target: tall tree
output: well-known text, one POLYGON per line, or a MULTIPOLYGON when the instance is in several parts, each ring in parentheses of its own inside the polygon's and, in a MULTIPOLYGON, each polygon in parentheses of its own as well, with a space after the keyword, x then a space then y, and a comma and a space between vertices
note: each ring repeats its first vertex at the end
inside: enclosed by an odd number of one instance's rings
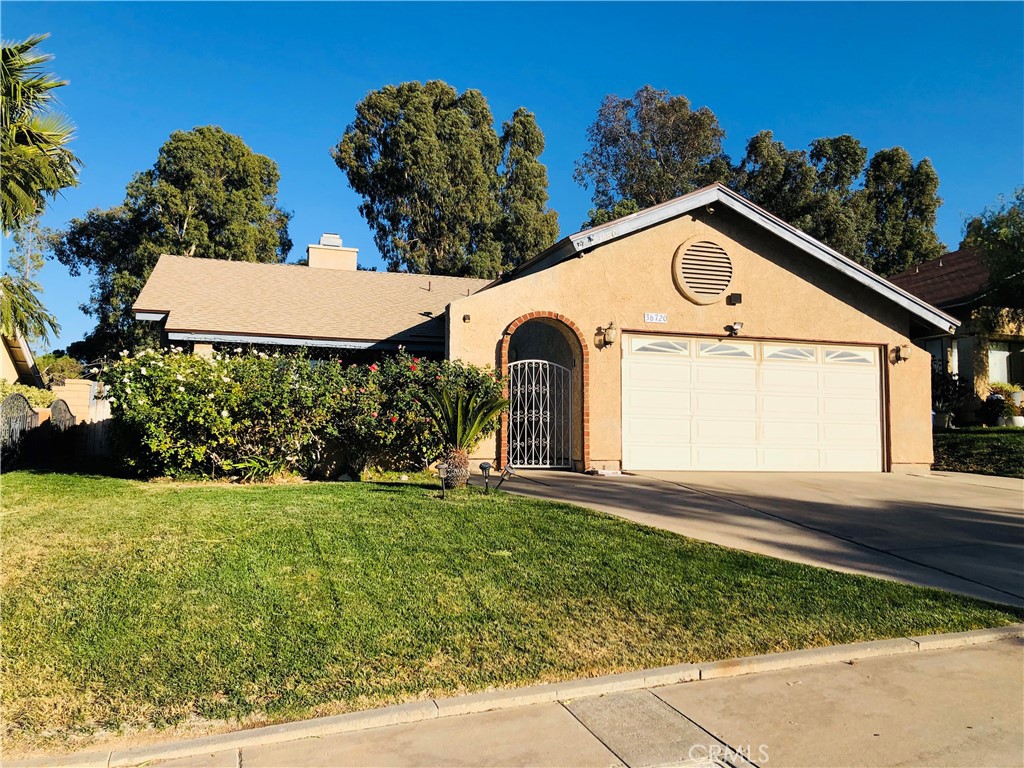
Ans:
POLYGON ((884 276, 895 274, 917 264, 940 255, 946 250, 935 232, 936 212, 942 201, 938 194, 939 178, 927 157, 915 164, 907 151, 900 147, 878 151, 871 159, 867 168, 864 187, 869 214, 869 225, 867 235, 867 253, 874 271, 884 276))
POLYGON ((502 248, 502 268, 513 268, 541 252, 556 240, 559 232, 557 212, 547 208, 548 196, 548 180, 546 167, 539 160, 545 145, 543 134, 537 124, 534 115, 524 108, 518 108, 510 121, 504 122, 501 143, 503 155, 503 172, 500 178, 499 202, 501 209, 501 219, 498 226, 497 238, 502 248))
POLYGON ((13 232, 25 222, 42 214, 47 200, 66 188, 75 185, 81 163, 68 147, 74 135, 74 127, 64 116, 52 110, 56 90, 68 83, 44 71, 43 66, 54 57, 34 50, 49 35, 35 35, 22 42, 3 45, 0 54, 0 151, 3 169, 0 185, 0 207, 4 232, 13 232))
POLYGON ((498 273, 501 251, 492 234, 500 212, 495 195, 501 150, 489 108, 480 91, 468 90, 461 95, 443 81, 390 85, 369 94, 356 107, 356 116, 331 154, 354 190, 365 198, 359 210, 373 229, 375 243, 391 270, 437 274, 490 276, 498 273))
POLYGON ((576 165, 574 177, 585 188, 593 187, 593 200, 598 218, 605 218, 597 211, 613 209, 620 201, 631 200, 640 208, 655 205, 716 181, 726 181, 731 175, 730 161, 722 152, 721 142, 725 134, 713 112, 705 106, 692 111, 690 101, 683 95, 674 96, 646 84, 629 99, 608 94, 601 104, 596 120, 586 131, 590 147, 576 165))
POLYGON ((736 175, 732 183, 744 196, 796 227, 806 230, 812 226, 815 191, 816 173, 809 161, 807 153, 801 150, 788 150, 781 141, 776 141, 771 131, 765 130, 760 132, 749 140, 745 156, 738 167, 736 175))
POLYGON ((290 215, 276 204, 279 175, 276 162, 251 150, 241 138, 212 125, 173 133, 160 149, 153 168, 137 174, 127 186, 125 202, 116 208, 90 211, 84 218, 72 220, 66 230, 50 238, 52 253, 76 275, 89 271, 94 275, 91 298, 82 308, 98 320, 85 345, 73 345, 74 357, 91 360, 122 348, 130 349, 154 337, 151 325, 134 322, 130 309, 161 253, 207 258, 274 263, 284 261, 292 245, 287 229, 290 215))
POLYGON ((51 332, 56 335, 61 328, 53 315, 47 311, 39 297, 43 290, 35 278, 44 263, 45 240, 47 233, 36 217, 22 222, 13 234, 13 246, 8 255, 4 274, 0 283, 0 301, 2 305, 2 334, 9 337, 21 336, 31 344, 41 343, 49 338, 51 332))
POLYGON ((981 319, 994 329, 1005 322, 1014 325, 1018 334, 1024 326, 1024 187, 1019 187, 1010 203, 1001 198, 998 204, 988 208, 967 223, 963 240, 959 247, 977 247, 988 264, 990 279, 986 292, 979 300, 981 307, 988 310, 981 313, 981 319))

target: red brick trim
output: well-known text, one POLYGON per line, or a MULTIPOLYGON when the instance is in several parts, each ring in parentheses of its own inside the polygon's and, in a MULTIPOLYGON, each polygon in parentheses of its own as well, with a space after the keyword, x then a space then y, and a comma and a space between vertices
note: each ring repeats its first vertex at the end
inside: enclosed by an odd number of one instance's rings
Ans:
MULTIPOLYGON (((582 366, 582 423, 581 428, 582 444, 582 460, 583 470, 589 469, 590 465, 589 396, 589 349, 583 334, 575 322, 559 313, 540 311, 522 315, 511 323, 504 331, 500 345, 499 362, 499 369, 502 377, 504 397, 508 398, 508 353, 510 341, 513 334, 519 327, 528 321, 541 318, 555 320, 566 326, 574 333, 581 348, 582 366)), ((502 413, 498 436, 498 466, 502 468, 508 463, 508 411, 502 413)))

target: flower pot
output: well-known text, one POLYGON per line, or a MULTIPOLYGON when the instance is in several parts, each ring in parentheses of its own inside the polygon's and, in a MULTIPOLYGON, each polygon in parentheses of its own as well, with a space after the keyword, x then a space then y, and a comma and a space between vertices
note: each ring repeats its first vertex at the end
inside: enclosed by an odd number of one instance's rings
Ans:
POLYGON ((1024 391, 1020 392, 1015 392, 1011 393, 1011 399, 1014 404, 1019 407, 1024 403, 1024 391))
POLYGON ((1024 428, 1024 416, 1015 416, 1011 417, 1013 427, 1017 427, 1024 428))
POLYGON ((999 416, 997 419, 995 426, 1002 427, 1009 426, 1011 417, 999 416))
POLYGON ((946 412, 933 412, 933 429, 951 429, 953 414, 946 412))

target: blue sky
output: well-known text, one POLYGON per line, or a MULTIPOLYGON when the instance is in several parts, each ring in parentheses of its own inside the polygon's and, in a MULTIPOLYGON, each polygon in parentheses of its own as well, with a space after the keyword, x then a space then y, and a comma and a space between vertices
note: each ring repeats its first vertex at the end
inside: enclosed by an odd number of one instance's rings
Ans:
MULTIPOLYGON (((483 91, 499 124, 521 105, 534 112, 546 136, 551 205, 559 212, 563 235, 577 230, 590 204, 590 193, 572 182, 573 163, 586 148, 585 133, 604 94, 628 95, 647 82, 712 108, 727 133, 726 151, 740 157, 749 136, 769 128, 788 146, 804 148, 813 138, 851 133, 872 151, 901 144, 916 158, 931 157, 941 179, 940 237, 952 248, 958 243, 964 219, 1024 183, 1024 3, 795 4, 693 3, 442 4, 240 3, 3 3, 2 32, 5 41, 50 31, 44 50, 57 56, 50 68, 72 83, 62 90, 62 109, 79 127, 74 147, 86 165, 79 184, 52 205, 43 223, 56 228, 91 209, 119 204, 131 175, 153 164, 158 149, 172 131, 212 123, 242 136, 252 148, 273 158, 281 168, 280 203, 292 212, 293 260, 324 231, 340 232, 346 245, 358 247, 362 264, 380 263, 368 228, 357 212, 359 201, 329 156, 363 95, 387 83, 433 79, 483 91)), ((94 323, 77 309, 88 294, 88 277, 72 278, 60 264, 50 261, 43 271, 44 300, 64 326, 58 347, 82 337, 94 323)))

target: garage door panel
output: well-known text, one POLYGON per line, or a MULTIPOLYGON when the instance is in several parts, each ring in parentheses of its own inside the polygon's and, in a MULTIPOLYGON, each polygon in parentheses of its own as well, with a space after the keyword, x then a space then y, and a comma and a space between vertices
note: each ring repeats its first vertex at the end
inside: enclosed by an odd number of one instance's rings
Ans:
POLYGON ((633 417, 623 426, 632 441, 639 443, 649 442, 653 444, 660 442, 668 444, 689 444, 692 440, 692 423, 690 419, 667 418, 647 418, 633 417))
POLYGON ((796 395, 767 395, 761 394, 760 399, 762 417, 812 418, 817 418, 820 410, 819 400, 817 396, 804 394, 796 395))
POLYGON ((797 391, 812 391, 818 387, 818 368, 805 365, 792 364, 786 367, 763 366, 760 371, 760 384, 762 391, 780 391, 784 392, 797 391))
POLYGON ((821 464, 821 457, 819 449, 809 448, 800 448, 789 446, 765 446, 759 449, 759 468, 772 471, 817 471, 821 464))
POLYGON ((753 417, 756 413, 756 396, 752 393, 698 392, 693 393, 695 414, 748 415, 753 417))
POLYGON ((785 445, 796 444, 818 443, 822 436, 822 426, 817 422, 783 421, 762 420, 760 424, 761 430, 761 438, 764 443, 785 445))
POLYGON ((624 399, 629 412, 640 414, 658 414, 670 416, 679 415, 688 415, 692 412, 691 407, 691 394, 690 390, 676 391, 637 388, 628 392, 624 399))
POLYGON ((682 469, 736 471, 880 471, 883 463, 880 359, 877 349, 804 343, 722 342, 694 339, 628 335, 630 342, 623 345, 623 466, 627 469, 682 469), (673 344, 687 354, 652 354, 648 348, 655 337, 660 344, 673 344))
POLYGON ((679 389, 688 390, 691 385, 691 366, 687 363, 672 365, 667 363, 677 362, 675 358, 670 358, 660 363, 652 363, 648 362, 634 363, 629 366, 627 379, 630 383, 640 386, 647 386, 664 389, 679 389))
POLYGON ((757 423, 753 420, 736 420, 695 418, 693 422, 694 426, 693 435, 694 442, 707 443, 723 443, 740 445, 753 442, 757 437, 757 423))
POLYGON ((757 467, 757 448, 751 446, 747 447, 727 446, 709 446, 695 445, 693 453, 693 462, 695 467, 703 470, 716 471, 740 471, 757 467))
POLYGON ((756 370, 750 361, 739 360, 729 364, 721 364, 703 363, 695 365, 693 378, 696 387, 709 387, 748 390, 752 390, 755 386, 756 380, 756 370))

